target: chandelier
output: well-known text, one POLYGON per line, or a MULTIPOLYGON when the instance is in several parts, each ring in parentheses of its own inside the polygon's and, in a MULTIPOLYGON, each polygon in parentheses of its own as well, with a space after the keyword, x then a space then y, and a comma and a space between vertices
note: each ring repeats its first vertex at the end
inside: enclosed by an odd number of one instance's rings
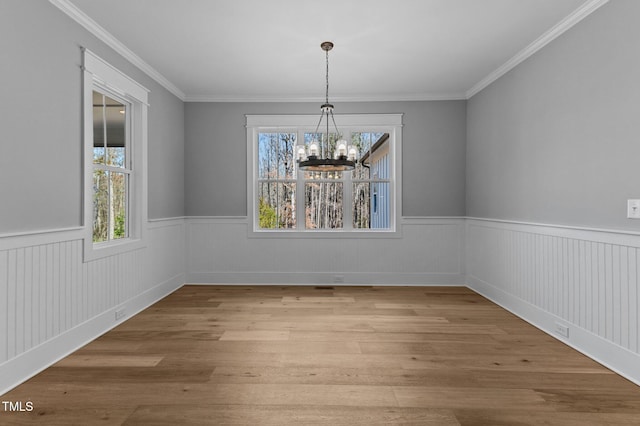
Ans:
POLYGON ((342 137, 336 125, 333 113, 334 106, 329 103, 329 73, 328 52, 335 46, 331 41, 326 41, 321 44, 322 51, 325 51, 326 61, 326 90, 325 103, 321 105, 321 115, 318 124, 314 133, 314 138, 308 146, 300 145, 296 146, 296 154, 298 166, 301 170, 326 172, 331 171, 344 171, 353 170, 357 161, 358 151, 356 147, 348 144, 342 137), (335 150, 332 157, 329 151, 330 127, 330 121, 333 125, 338 139, 335 144, 335 150), (320 134, 320 142, 317 138, 319 130, 324 118, 326 122, 326 133, 324 138, 320 134))

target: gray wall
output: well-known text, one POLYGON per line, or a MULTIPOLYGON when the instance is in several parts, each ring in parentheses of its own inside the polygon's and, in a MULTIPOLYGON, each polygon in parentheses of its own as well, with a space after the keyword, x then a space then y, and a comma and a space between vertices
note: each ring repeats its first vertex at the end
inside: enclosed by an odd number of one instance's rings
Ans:
POLYGON ((604 228, 640 229, 640 221, 626 220, 626 198, 640 198, 640 57, 639 53, 640 27, 640 2, 633 0, 612 0, 540 51, 468 101, 467 122, 467 216, 604 228))
POLYGON ((81 198, 82 190, 81 53, 80 46, 88 48, 151 90, 149 116, 149 217, 154 218, 184 215, 184 104, 138 69, 95 38, 47 1, 1 0, 0 9, 0 145, 0 233, 15 232, 79 226, 82 222, 81 198))
MULTIPOLYGON (((403 216, 468 216, 587 226, 640 229, 640 222, 625 219, 625 199, 640 197, 639 179, 640 135, 640 58, 638 54, 640 3, 632 0, 613 0, 468 101, 337 103, 337 113, 404 113, 403 176, 403 216)), ((149 217, 204 216, 246 216, 246 160, 245 114, 288 113, 318 113, 318 103, 190 103, 186 105, 47 2, 5 0, 0 3, 0 79, 0 123, 2 129, 0 143, 0 233, 80 226, 81 222, 81 45, 89 48, 150 89, 149 130, 149 217)))
MULTIPOLYGON (((336 103, 336 113, 403 113, 403 216, 465 216, 465 173, 466 101, 435 101, 431 102, 404 102, 336 103)), ((247 215, 246 196, 247 183, 245 114, 319 114, 319 103, 187 103, 185 109, 185 128, 186 140, 185 157, 186 167, 185 172, 186 216, 243 216, 247 215)))
POLYGON ((150 93, 149 123, 149 140, 148 157, 149 163, 148 206, 150 219, 177 217, 185 216, 184 209, 185 202, 184 189, 185 158, 184 103, 168 91, 157 88, 150 93))

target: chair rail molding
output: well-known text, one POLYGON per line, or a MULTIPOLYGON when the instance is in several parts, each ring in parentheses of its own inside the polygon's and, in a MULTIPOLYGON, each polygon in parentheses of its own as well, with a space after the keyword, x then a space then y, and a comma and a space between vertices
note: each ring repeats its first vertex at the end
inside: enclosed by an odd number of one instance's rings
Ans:
POLYGON ((466 221, 466 274, 468 286, 539 328, 634 382, 640 385, 640 311, 640 236, 633 232, 544 225, 473 218, 466 221))

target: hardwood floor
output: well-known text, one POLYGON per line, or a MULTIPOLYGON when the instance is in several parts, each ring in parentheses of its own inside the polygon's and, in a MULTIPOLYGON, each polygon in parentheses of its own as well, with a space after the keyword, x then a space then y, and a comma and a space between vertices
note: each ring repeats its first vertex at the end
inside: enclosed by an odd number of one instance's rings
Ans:
POLYGON ((32 412, 0 412, 0 424, 93 425, 205 425, 212 424, 273 425, 371 425, 378 424, 453 425, 640 425, 640 388, 467 289, 454 287, 344 287, 328 288, 269 286, 186 286, 1 397, 2 401, 32 401, 32 412))

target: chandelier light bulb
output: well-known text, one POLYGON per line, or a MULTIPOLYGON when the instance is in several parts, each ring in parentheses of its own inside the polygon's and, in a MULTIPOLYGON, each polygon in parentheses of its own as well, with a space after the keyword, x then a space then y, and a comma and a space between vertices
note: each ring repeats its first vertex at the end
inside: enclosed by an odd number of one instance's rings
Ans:
POLYGON ((354 161, 357 159, 358 155, 358 151, 356 147, 354 146, 350 146, 348 150, 348 160, 350 161, 354 161))
POLYGON ((309 157, 317 157, 319 154, 319 146, 317 141, 312 141, 310 145, 309 146, 309 157))
POLYGON ((335 154, 336 158, 345 157, 347 156, 347 146, 346 141, 342 140, 339 140, 337 144, 336 152, 335 154))
POLYGON ((338 130, 333 112, 334 107, 329 101, 329 68, 328 53, 334 46, 332 42, 326 41, 321 44, 321 49, 325 52, 326 68, 326 80, 325 103, 321 105, 321 115, 314 133, 317 134, 324 119, 326 125, 324 135, 320 142, 315 138, 308 146, 306 159, 299 148, 296 152, 296 156, 299 169, 302 170, 320 172, 338 172, 354 170, 357 162, 357 149, 353 155, 347 142, 343 139, 337 140, 333 158, 331 158, 330 145, 331 134, 329 129, 331 123, 335 129, 335 134, 340 136, 341 132, 338 130), (327 157, 320 159, 320 155, 327 157), (322 140, 325 141, 323 146, 322 140))
POLYGON ((306 150, 304 145, 298 145, 296 148, 296 152, 297 160, 300 161, 304 161, 307 155, 306 154, 306 150))

